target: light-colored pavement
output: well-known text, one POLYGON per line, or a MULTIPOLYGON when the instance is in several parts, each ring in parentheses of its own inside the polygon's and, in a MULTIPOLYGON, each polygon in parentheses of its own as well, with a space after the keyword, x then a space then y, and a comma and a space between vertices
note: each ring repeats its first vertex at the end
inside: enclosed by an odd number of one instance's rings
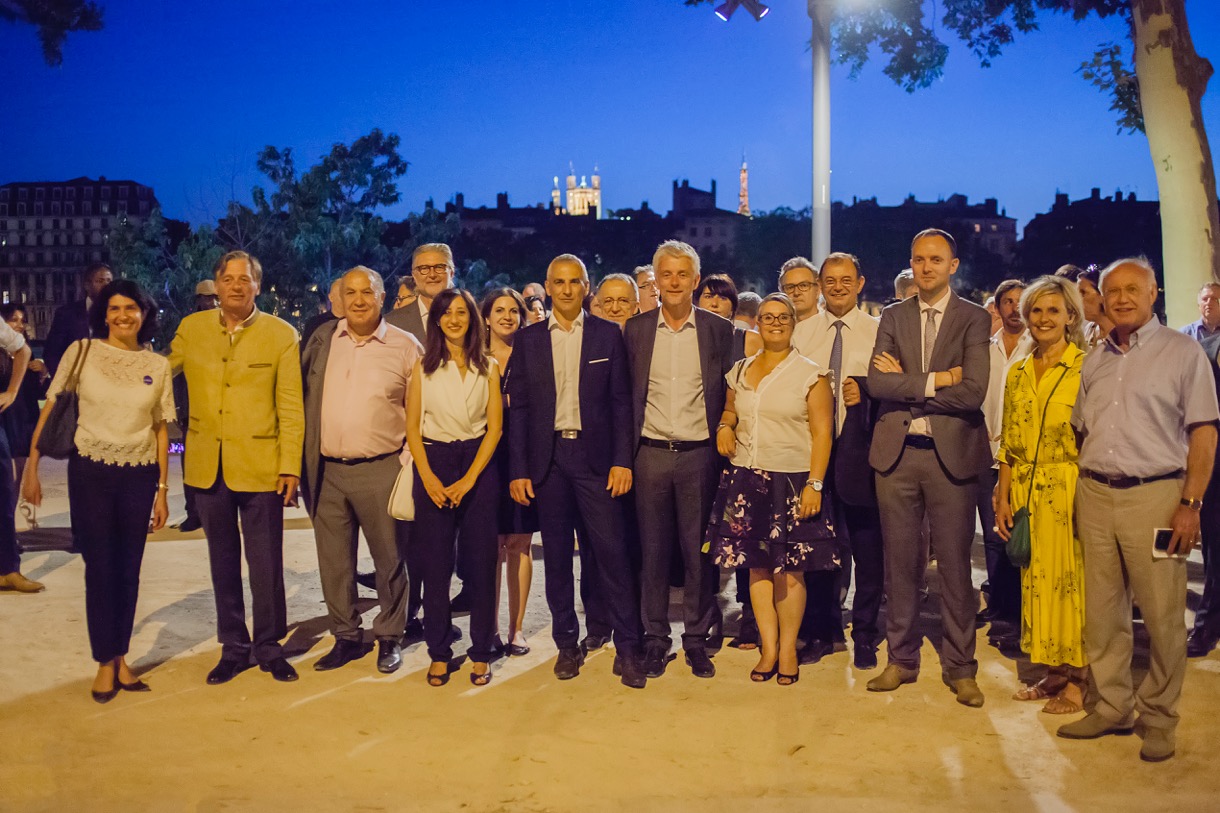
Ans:
MULTIPOLYGON (((416 644, 397 675, 378 675, 373 654, 332 673, 315 673, 310 665, 329 648, 311 530, 299 511, 288 518, 285 551, 290 638, 301 680, 282 685, 255 669, 218 688, 203 683, 219 654, 204 542, 201 534, 158 533, 147 548, 131 661, 154 688, 150 694, 124 694, 102 707, 87 695, 93 673, 84 622, 83 567, 79 557, 57 552, 26 555, 24 570, 47 584, 47 593, 0 598, 0 811, 281 811, 490 811, 1004 810, 1215 810, 1220 784, 1214 761, 1220 703, 1220 654, 1189 664, 1176 759, 1157 766, 1140 763, 1135 736, 1074 743, 1053 736, 1062 719, 1039 713, 1040 704, 1011 702, 1018 666, 979 639, 980 683, 988 698, 983 710, 962 708, 940 682, 936 652, 926 643, 921 680, 889 695, 869 694, 846 652, 804 669, 795 687, 749 683, 755 656, 727 648, 716 656, 716 679, 694 679, 680 657, 644 691, 626 690, 610 674, 612 649, 594 654, 577 680, 556 682, 538 563, 527 632, 535 649, 529 656, 498 663, 490 687, 473 689, 463 668, 445 688, 428 688, 423 678, 428 658, 416 644)), ((67 524, 62 469, 51 464, 45 473, 47 497, 40 520, 67 524)), ((1191 589, 1198 591, 1198 564, 1193 563, 1191 589)), ((722 599, 733 618, 731 590, 722 599)))

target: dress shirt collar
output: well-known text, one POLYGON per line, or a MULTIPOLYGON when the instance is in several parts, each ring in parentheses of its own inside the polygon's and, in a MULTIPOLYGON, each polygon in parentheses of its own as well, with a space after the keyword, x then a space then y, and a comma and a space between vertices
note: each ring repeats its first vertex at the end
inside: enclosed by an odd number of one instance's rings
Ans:
MULTIPOLYGON (((237 325, 231 333, 237 333, 249 328, 254 323, 260 312, 256 306, 254 306, 250 315, 237 325)), ((217 308, 219 323, 224 331, 229 333, 223 311, 217 308)))
POLYGON ((842 321, 845 328, 851 329, 857 326, 861 318, 869 318, 858 306, 851 309, 841 317, 835 315, 828 310, 824 309, 820 310, 816 317, 823 320, 827 330, 833 330, 836 321, 842 321))
POLYGON ((692 305, 687 317, 682 323, 677 330, 671 329, 666 319, 662 308, 658 306, 658 330, 665 330, 674 333, 680 332, 688 327, 695 328, 695 307, 692 305))
POLYGON ((385 336, 387 329, 387 323, 383 317, 377 327, 369 337, 359 340, 349 331, 347 318, 342 318, 336 328, 336 336, 348 336, 359 346, 375 340, 383 344, 385 343, 385 336))
MULTIPOLYGON (((1013 351, 1014 356, 1022 350, 1023 346, 1029 345, 1031 354, 1034 343, 1028 330, 1024 330, 1019 336, 1013 351)), ((1005 332, 1002 327, 990 339, 992 345, 996 347, 1002 352, 1004 352, 1003 336, 1005 332)), ((1005 353, 1006 357, 1011 358, 1011 355, 1005 353)))
MULTIPOLYGON (((1163 328, 1155 314, 1148 321, 1130 335, 1128 351, 1142 345, 1150 340, 1157 331, 1163 328)), ((1107 345, 1117 352, 1121 353, 1126 352, 1121 349, 1115 340, 1115 334, 1113 330, 1105 339, 1107 345)))
MULTIPOLYGON (((579 330, 583 330, 585 315, 583 308, 573 321, 572 331, 579 330)), ((548 319, 548 330, 553 331, 557 329, 564 330, 552 312, 548 319)))
POLYGON ((920 299, 918 301, 921 316, 925 314, 928 309, 933 309, 937 311, 939 316, 943 315, 946 311, 947 305, 952 295, 952 289, 947 287, 945 293, 936 301, 929 304, 920 299))

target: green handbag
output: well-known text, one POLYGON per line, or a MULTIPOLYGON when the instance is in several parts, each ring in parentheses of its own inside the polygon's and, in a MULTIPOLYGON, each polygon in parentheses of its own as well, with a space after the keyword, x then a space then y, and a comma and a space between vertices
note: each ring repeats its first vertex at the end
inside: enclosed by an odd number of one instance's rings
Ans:
POLYGON ((1031 536, 1029 504, 1032 500, 1037 463, 1046 417, 1051 398, 1068 371, 1062 360, 1057 366, 1065 367, 1048 396, 1047 404, 1043 411, 1035 453, 1030 476, 1030 486, 1026 503, 1013 514, 1013 523, 1005 549, 1008 557, 1013 565, 1020 568, 1027 568, 1031 560, 1031 536))

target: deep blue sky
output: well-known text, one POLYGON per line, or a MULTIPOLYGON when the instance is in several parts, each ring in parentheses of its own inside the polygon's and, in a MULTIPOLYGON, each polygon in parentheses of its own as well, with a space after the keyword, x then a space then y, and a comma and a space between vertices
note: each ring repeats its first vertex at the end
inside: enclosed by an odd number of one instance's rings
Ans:
MULTIPOLYGON (((467 205, 494 204, 496 192, 507 191, 515 206, 548 200, 551 180, 574 162, 578 176, 600 163, 606 207, 649 205, 668 212, 672 180, 686 178, 701 188, 717 178, 721 207, 736 208, 737 170, 743 149, 749 159, 752 208, 805 207, 810 199, 809 23, 804 0, 772 0, 772 14, 756 24, 743 9, 726 25, 706 7, 685 8, 679 0, 570 0, 564 3, 362 0, 212 0, 192 4, 157 0, 106 0, 106 30, 69 38, 62 68, 45 67, 31 29, 0 24, 0 53, 5 54, 4 117, 0 125, 0 182, 106 175, 152 184, 168 215, 197 222, 216 219, 231 196, 248 199, 257 151, 266 144, 292 147, 303 164, 375 127, 398 133, 411 167, 400 183, 402 202, 386 213, 393 218, 464 191, 467 205)), ((833 197, 874 196, 891 205, 913 192, 922 201, 964 192, 974 201, 994 195, 1020 225, 1050 205, 1056 190, 1084 198, 1093 186, 1155 198, 1155 181, 1144 136, 1117 134, 1107 98, 1074 73, 1096 43, 1125 36, 1122 26, 1049 17, 1041 32, 1020 39, 989 69, 981 69, 966 50, 954 47, 944 80, 910 96, 888 80, 875 60, 855 82, 838 66, 833 72, 833 197)), ((1196 48, 1220 67, 1220 9, 1214 0, 1186 0, 1196 48)), ((1220 155, 1220 77, 1204 100, 1213 149, 1220 155)))

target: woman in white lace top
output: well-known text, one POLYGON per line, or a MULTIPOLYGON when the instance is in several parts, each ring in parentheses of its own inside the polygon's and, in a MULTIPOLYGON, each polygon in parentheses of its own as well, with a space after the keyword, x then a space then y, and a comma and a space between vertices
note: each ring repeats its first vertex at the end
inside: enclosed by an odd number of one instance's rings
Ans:
POLYGON ((76 451, 68 463, 68 487, 72 524, 85 562, 86 614, 92 653, 99 665, 91 696, 101 704, 114 698, 119 690, 148 691, 148 685, 136 677, 125 660, 133 627, 141 564, 147 532, 161 528, 168 517, 167 496, 168 435, 166 423, 174 414, 169 361, 143 347, 156 330, 156 305, 136 283, 121 278, 104 287, 88 315, 93 337, 70 345, 58 368, 34 433, 22 494, 34 506, 42 502, 37 443, 54 402, 77 371, 79 415, 75 438, 76 451))

